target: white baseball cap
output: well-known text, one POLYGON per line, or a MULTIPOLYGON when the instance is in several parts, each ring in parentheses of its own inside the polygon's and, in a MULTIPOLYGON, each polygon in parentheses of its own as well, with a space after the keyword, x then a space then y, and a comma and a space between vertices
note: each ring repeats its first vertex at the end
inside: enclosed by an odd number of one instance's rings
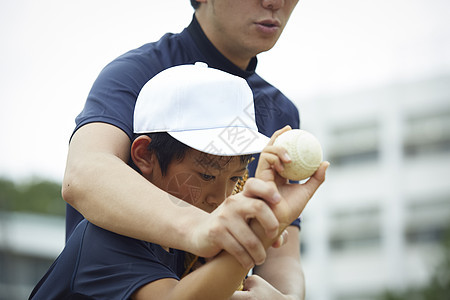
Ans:
POLYGON ((138 134, 160 132, 166 132, 179 141, 197 150, 211 154, 225 156, 229 156, 260 153, 267 144, 270 139, 259 132, 256 125, 252 91, 245 80, 239 77, 216 69, 210 68, 204 63, 189 64, 169 68, 157 74, 144 85, 138 96, 134 113, 134 132, 138 134))

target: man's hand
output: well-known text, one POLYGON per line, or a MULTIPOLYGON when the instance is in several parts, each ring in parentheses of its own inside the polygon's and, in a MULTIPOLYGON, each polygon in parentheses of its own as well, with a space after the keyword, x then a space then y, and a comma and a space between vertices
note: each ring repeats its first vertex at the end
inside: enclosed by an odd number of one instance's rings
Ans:
POLYGON ((270 207, 265 203, 270 203, 272 206, 278 202, 281 197, 278 193, 276 187, 272 184, 261 181, 256 181, 249 179, 246 184, 246 190, 251 192, 235 194, 229 197, 203 221, 195 227, 196 229, 192 234, 192 239, 197 245, 195 253, 204 257, 211 257, 219 253, 222 249, 226 251, 236 258, 246 269, 264 263, 266 256, 266 251, 261 241, 249 227, 249 223, 251 219, 256 219, 264 229, 268 238, 273 239, 278 235, 279 223, 270 207))

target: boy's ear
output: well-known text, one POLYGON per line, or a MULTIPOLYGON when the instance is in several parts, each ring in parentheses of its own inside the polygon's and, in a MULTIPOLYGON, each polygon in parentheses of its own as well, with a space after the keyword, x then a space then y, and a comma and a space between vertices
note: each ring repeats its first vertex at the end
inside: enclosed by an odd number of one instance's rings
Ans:
POLYGON ((151 142, 151 138, 145 135, 142 135, 135 139, 131 147, 131 158, 138 169, 141 171, 142 175, 148 175, 152 173, 155 165, 156 159, 154 153, 148 150, 148 147, 151 142))

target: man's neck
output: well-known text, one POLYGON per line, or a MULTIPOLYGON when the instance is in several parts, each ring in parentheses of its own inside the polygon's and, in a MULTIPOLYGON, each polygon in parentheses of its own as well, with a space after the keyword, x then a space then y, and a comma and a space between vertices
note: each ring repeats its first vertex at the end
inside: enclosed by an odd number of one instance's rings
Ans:
POLYGON ((244 67, 237 66, 236 62, 233 62, 220 52, 217 48, 208 38, 199 23, 195 14, 192 20, 186 30, 189 34, 190 38, 192 38, 191 42, 193 42, 204 57, 206 61, 211 67, 219 69, 229 73, 246 79, 254 74, 257 66, 257 60, 256 56, 251 58, 250 61, 243 64, 238 64, 244 67))
POLYGON ((225 43, 216 37, 216 35, 208 28, 210 27, 203 25, 207 22, 204 22, 200 16, 200 19, 196 12, 195 16, 199 25, 204 33, 208 39, 220 53, 236 66, 243 70, 246 70, 251 60, 255 55, 248 54, 247 55, 241 51, 234 51, 225 43))
POLYGON ((227 48, 226 45, 222 45, 217 41, 216 41, 207 34, 209 33, 205 33, 208 38, 211 42, 218 50, 220 52, 229 60, 234 64, 243 70, 246 70, 249 64, 251 59, 254 56, 246 56, 241 53, 237 51, 234 52, 227 48))

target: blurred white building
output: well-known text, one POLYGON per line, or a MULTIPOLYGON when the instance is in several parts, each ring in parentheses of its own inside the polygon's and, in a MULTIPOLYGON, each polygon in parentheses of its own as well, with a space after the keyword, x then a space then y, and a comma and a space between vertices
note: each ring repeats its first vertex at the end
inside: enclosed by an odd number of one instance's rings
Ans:
MULTIPOLYGON (((425 284, 440 258, 438 244, 443 230, 449 225, 450 215, 450 75, 417 82, 407 82, 349 94, 315 98, 300 105, 302 127, 316 135, 322 143, 325 159, 331 162, 326 182, 311 201, 303 213, 302 238, 302 255, 306 278, 308 300, 357 300, 372 299, 386 289, 401 289, 408 286, 425 284)), ((0 214, 0 300, 26 299, 34 286, 43 275, 64 246, 64 218, 18 214, 0 214)))
POLYGON ((371 299, 382 291, 388 289, 397 290, 426 283, 440 258, 438 245, 444 229, 450 225, 450 76, 442 76, 421 81, 400 83, 369 90, 327 97, 318 97, 300 105, 302 127, 316 135, 322 143, 325 159, 331 162, 326 182, 317 193, 303 213, 302 239, 303 247, 303 258, 307 284, 307 300, 371 299))
POLYGON ((0 300, 12 300, 27 299, 33 288, 42 277, 63 248, 65 240, 65 222, 63 217, 17 213, 8 213, 0 211, 0 300))

